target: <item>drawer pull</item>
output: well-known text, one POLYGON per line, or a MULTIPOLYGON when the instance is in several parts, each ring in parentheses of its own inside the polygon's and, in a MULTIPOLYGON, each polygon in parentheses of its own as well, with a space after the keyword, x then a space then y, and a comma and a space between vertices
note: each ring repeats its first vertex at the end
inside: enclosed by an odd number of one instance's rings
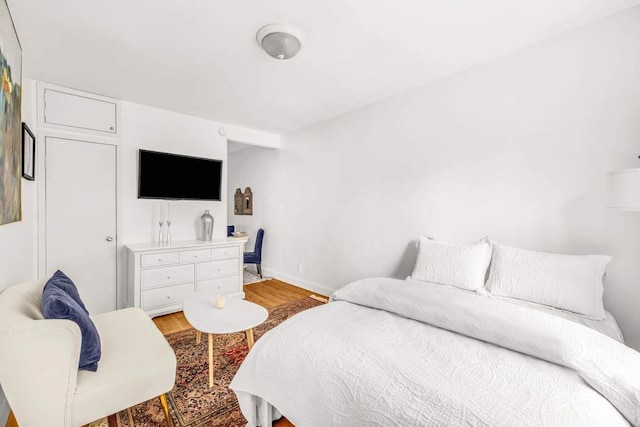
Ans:
POLYGON ((167 299, 171 299, 171 296, 169 295, 166 296, 167 299))
POLYGON ((167 275, 167 279, 170 279, 172 277, 168 276, 167 275))

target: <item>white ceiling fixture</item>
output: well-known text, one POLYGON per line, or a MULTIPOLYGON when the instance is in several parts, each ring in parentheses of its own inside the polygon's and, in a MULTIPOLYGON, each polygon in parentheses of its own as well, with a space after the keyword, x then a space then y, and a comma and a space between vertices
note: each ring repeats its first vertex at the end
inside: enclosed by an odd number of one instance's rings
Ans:
POLYGON ((268 24, 259 29, 256 35, 256 40, 259 46, 270 56, 279 60, 285 60, 293 58, 301 49, 304 44, 304 35, 300 29, 290 24, 268 24))
POLYGON ((23 76, 129 101, 254 129, 285 134, 497 58, 570 30, 639 4, 640 0, 450 0, 329 0, 317 1, 283 0, 271 1, 151 0, 141 1, 121 0, 99 1, 75 0, 7 0, 23 47, 23 76), (272 59, 257 50, 255 33, 263 24, 272 22, 290 22, 304 30, 308 46, 284 67, 275 66, 272 59))

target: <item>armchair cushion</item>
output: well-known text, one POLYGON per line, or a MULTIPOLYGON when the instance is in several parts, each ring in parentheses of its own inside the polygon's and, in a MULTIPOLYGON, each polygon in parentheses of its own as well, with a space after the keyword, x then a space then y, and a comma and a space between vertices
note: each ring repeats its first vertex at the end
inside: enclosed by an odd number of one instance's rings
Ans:
POLYGON ((100 417, 105 416, 150 399, 171 390, 175 382, 176 360, 173 350, 148 315, 138 308, 129 308, 91 316, 102 338, 103 355, 98 372, 79 371, 75 397, 73 405, 73 425, 84 425, 100 417))
POLYGON ((52 276, 45 284, 45 289, 50 286, 54 286, 59 288, 66 293, 88 314, 89 313, 86 307, 81 299, 79 292, 75 284, 65 273, 58 269, 52 276))
POLYGON ((69 295, 57 286, 45 286, 42 296, 42 311, 45 319, 59 319, 70 320, 76 323, 79 327, 82 335, 81 350, 79 362, 79 369, 83 370, 96 371, 101 357, 101 344, 98 332, 93 322, 86 311, 69 295))

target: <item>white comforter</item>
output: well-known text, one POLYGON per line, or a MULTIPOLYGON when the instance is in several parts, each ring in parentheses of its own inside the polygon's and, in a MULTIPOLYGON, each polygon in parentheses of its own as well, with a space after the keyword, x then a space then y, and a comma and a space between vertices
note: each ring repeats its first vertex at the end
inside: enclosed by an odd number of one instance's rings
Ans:
POLYGON ((297 426, 432 426, 451 425, 528 426, 609 426, 640 425, 640 354, 618 342, 590 328, 554 315, 471 292, 420 282, 389 279, 367 279, 350 284, 335 293, 330 304, 300 313, 263 336, 248 355, 231 384, 238 397, 242 411, 250 425, 259 425, 256 407, 266 400, 297 426))

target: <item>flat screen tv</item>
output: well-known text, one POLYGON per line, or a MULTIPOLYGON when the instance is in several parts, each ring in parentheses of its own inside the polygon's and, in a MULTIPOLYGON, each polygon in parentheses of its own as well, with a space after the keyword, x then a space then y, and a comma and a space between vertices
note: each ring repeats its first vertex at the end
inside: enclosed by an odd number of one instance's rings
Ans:
POLYGON ((205 200, 221 201, 222 161, 218 160, 143 150, 139 150, 138 198, 145 199, 205 200))

